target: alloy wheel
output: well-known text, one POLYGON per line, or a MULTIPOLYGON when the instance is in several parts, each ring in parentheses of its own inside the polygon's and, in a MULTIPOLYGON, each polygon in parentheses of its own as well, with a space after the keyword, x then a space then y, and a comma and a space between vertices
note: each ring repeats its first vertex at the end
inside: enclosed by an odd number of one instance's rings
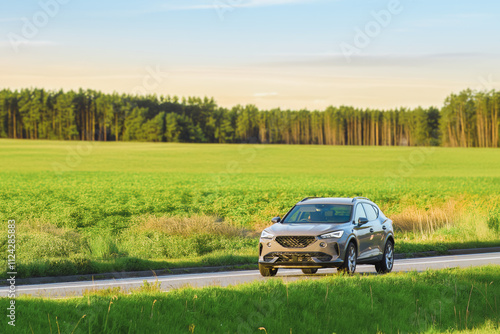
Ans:
POLYGON ((386 267, 389 271, 392 269, 394 262, 393 250, 392 245, 390 242, 388 242, 386 247, 386 253, 385 257, 386 267))

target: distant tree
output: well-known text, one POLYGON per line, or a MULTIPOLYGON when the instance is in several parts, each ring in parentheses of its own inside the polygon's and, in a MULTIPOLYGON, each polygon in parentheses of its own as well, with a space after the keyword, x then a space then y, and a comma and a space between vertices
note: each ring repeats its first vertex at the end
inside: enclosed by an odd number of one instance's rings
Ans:
POLYGON ((165 119, 166 127, 165 134, 165 138, 167 142, 178 142, 181 132, 178 120, 179 116, 177 114, 173 113, 167 113, 165 119))
POLYGON ((143 96, 113 93, 108 95, 94 90, 62 91, 50 91, 34 88, 17 91, 6 89, 0 90, 0 137, 37 139, 88 140, 195 142, 228 143, 245 142, 333 145, 434 145, 472 147, 498 147, 500 143, 499 133, 500 125, 500 92, 465 90, 447 97, 441 109, 420 107, 412 109, 401 108, 392 110, 362 109, 349 106, 329 107, 322 111, 272 109, 260 110, 254 105, 238 105, 230 109, 219 107, 212 98, 166 96, 153 94, 143 96))

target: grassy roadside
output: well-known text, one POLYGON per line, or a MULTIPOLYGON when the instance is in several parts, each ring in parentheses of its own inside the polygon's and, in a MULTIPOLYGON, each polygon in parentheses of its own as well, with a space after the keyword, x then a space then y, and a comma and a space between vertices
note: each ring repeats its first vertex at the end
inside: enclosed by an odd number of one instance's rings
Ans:
MULTIPOLYGON (((500 302, 500 266, 485 266, 472 268, 390 274, 384 275, 329 276, 316 280, 306 280, 287 282, 279 278, 225 288, 213 287, 195 289, 189 287, 164 293, 159 291, 155 285, 147 285, 129 294, 115 289, 97 293, 90 293, 82 297, 56 300, 26 297, 17 298, 16 329, 19 333, 40 332, 86 333, 91 332, 122 333, 148 332, 197 333, 422 333, 462 332, 467 333, 492 333, 500 331, 500 315, 498 307, 500 302)), ((8 299, 2 298, 0 302, 1 310, 7 307, 8 299)), ((6 320, 0 326, 5 328, 6 320)))
MULTIPOLYGON (((214 217, 194 216, 181 218, 175 217, 162 218, 148 217, 115 235, 99 229, 98 233, 57 227, 49 224, 35 226, 28 223, 21 225, 18 231, 17 240, 20 250, 17 263, 19 278, 78 275, 128 271, 139 271, 209 266, 257 264, 258 232, 236 227, 214 217)), ((408 222, 406 228, 401 228, 399 224, 402 220, 395 221, 396 235, 395 252, 405 254, 427 251, 436 251, 444 254, 448 250, 500 246, 500 240, 498 232, 488 228, 484 220, 477 219, 475 226, 471 221, 456 219, 452 223, 415 228, 419 223, 412 225, 408 222)), ((6 242, 0 244, 0 252, 6 251, 6 242)), ((2 271, 0 278, 6 276, 6 272, 2 271)))

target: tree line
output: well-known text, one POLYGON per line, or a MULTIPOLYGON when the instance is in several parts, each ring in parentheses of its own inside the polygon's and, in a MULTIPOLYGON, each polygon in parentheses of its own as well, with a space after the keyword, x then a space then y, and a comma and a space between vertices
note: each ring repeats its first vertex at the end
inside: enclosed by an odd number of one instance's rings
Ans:
POLYGON ((163 142, 220 143, 254 142, 263 143, 346 145, 437 145, 457 147, 499 147, 499 121, 500 93, 494 90, 489 92, 466 90, 447 97, 442 108, 400 108, 388 110, 354 108, 349 106, 329 107, 322 111, 270 109, 261 111, 253 105, 238 105, 231 108, 224 108, 217 105, 213 98, 208 98, 147 95, 143 96, 116 93, 108 94, 93 90, 55 91, 34 88, 18 90, 3 89, 0 93, 0 137, 7 138, 104 141, 140 141, 163 142))

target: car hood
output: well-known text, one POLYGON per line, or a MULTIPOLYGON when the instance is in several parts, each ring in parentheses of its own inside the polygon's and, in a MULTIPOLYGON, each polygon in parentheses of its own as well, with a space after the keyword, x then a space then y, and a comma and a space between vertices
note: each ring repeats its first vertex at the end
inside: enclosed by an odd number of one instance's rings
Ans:
POLYGON ((289 236, 296 235, 317 236, 329 232, 342 229, 345 224, 336 224, 320 223, 316 224, 312 223, 295 223, 287 224, 277 223, 266 229, 266 230, 275 236, 289 236))

